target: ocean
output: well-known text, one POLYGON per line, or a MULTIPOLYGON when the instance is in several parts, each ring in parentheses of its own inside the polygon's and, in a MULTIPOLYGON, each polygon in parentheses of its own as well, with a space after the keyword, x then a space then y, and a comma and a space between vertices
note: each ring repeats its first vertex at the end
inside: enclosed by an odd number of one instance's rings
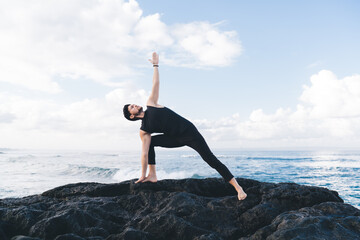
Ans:
MULTIPOLYGON (((21 197, 41 193, 52 188, 71 183, 88 182, 113 183, 138 178, 140 174, 140 151, 53 151, 0 149, 0 198, 21 197)), ((282 182, 292 182, 305 185, 325 187, 338 192, 341 198, 346 202, 360 209, 360 152, 339 151, 212 151, 230 170, 234 176, 239 177, 253 179, 260 181, 277 183, 282 182)), ((208 166, 195 151, 185 148, 179 149, 156 149, 157 169, 158 180, 168 179, 221 177, 216 171, 208 166)))

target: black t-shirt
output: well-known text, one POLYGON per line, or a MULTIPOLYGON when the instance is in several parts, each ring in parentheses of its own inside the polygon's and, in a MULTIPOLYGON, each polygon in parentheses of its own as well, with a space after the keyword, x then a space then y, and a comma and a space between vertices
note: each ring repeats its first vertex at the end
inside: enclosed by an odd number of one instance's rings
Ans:
POLYGON ((147 106, 147 110, 145 112, 144 118, 142 119, 142 123, 140 129, 148 133, 162 133, 173 136, 178 136, 184 133, 188 129, 195 126, 191 122, 176 113, 170 109, 165 107, 161 108, 154 107, 150 106, 147 106))

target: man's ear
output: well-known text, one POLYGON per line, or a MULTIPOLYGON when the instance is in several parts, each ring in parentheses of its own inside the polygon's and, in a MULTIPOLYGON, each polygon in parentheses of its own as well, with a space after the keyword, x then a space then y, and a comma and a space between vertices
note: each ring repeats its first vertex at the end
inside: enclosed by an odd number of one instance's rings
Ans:
POLYGON ((134 115, 130 115, 130 119, 133 119, 135 116, 134 115))

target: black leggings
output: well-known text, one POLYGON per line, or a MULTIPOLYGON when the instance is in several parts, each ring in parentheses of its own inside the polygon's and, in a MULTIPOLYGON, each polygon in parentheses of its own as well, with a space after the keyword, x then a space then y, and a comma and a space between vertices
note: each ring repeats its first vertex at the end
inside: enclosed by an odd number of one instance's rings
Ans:
POLYGON ((177 147, 188 146, 192 148, 199 153, 203 160, 209 164, 212 168, 216 169, 219 173, 224 179, 224 180, 228 182, 234 177, 225 165, 218 160, 211 151, 202 135, 198 132, 196 128, 191 128, 190 130, 186 131, 183 135, 176 137, 171 136, 163 134, 157 135, 151 137, 151 142, 149 150, 148 159, 148 164, 155 164, 155 152, 154 147, 176 148, 177 147))

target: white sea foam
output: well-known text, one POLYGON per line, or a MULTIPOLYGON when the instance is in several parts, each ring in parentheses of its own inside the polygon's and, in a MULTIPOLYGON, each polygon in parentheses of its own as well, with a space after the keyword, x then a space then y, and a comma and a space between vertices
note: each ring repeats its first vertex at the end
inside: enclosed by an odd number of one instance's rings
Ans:
MULTIPOLYGON (((99 182, 103 183, 118 182, 133 179, 138 179, 140 175, 140 152, 106 152, 26 151, 2 149, 0 156, 0 198, 9 197, 20 197, 33 194, 37 194, 58 186, 78 182, 99 182)), ((257 152, 222 152, 215 155, 227 166, 234 176, 249 178, 261 181, 274 182, 293 182, 310 185, 326 187, 338 191, 341 197, 347 202, 356 206, 360 207, 360 189, 358 185, 360 178, 360 153, 354 152, 321 153, 317 152, 257 152)), ((210 177, 221 177, 218 173, 206 164, 197 153, 193 154, 189 151, 157 151, 157 172, 158 180, 167 179, 199 178, 210 177)))
POLYGON ((201 157, 197 154, 185 154, 181 155, 181 158, 199 158, 201 157))
POLYGON ((157 175, 158 179, 176 179, 191 178, 195 173, 194 171, 190 172, 191 171, 176 171, 170 172, 163 170, 159 171, 158 170, 157 175))
POLYGON ((114 175, 115 175, 118 170, 117 168, 111 168, 95 167, 83 165, 73 164, 69 164, 65 170, 61 172, 62 175, 66 175, 79 176, 79 175, 88 177, 105 178, 110 178, 114 175))
POLYGON ((113 180, 121 182, 122 181, 130 180, 131 179, 135 179, 140 177, 140 170, 138 169, 130 168, 126 169, 126 168, 124 169, 120 169, 116 172, 112 178, 113 180))
MULTIPOLYGON (((176 179, 191 178, 195 173, 196 172, 182 171, 172 171, 158 170, 157 172, 157 176, 158 180, 167 179, 176 179)), ((122 169, 124 170, 119 170, 114 174, 113 179, 113 180, 120 181, 125 181, 131 179, 137 179, 139 178, 141 173, 139 169, 122 169)))

